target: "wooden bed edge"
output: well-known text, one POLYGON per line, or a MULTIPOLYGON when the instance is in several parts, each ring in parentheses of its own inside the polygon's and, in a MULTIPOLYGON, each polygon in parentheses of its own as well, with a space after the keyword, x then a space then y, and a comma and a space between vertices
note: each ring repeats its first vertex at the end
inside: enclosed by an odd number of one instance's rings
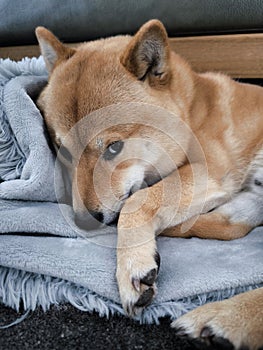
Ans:
MULTIPOLYGON (((186 59, 192 65, 193 69, 199 72, 212 71, 225 73, 235 78, 263 78, 263 33, 245 34, 223 35, 203 36, 190 37, 170 38, 170 44, 173 50, 186 59)), ((38 57, 40 53, 37 45, 30 45, 26 46, 20 46, 0 47, 0 58, 9 58, 18 61, 25 57, 38 57)), ((80 43, 67 44, 72 47, 76 46, 80 43)))

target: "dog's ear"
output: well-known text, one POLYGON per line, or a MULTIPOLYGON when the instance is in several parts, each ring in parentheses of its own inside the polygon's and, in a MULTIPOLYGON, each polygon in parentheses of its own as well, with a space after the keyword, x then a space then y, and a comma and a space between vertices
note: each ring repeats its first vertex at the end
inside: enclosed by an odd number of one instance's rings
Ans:
POLYGON ((163 24, 158 20, 151 20, 143 25, 128 45, 121 57, 121 62, 126 69, 140 80, 145 80, 149 75, 153 80, 153 78, 161 83, 166 83, 169 76, 169 62, 170 50, 168 36, 163 24))
POLYGON ((54 68, 56 64, 71 57, 75 52, 75 50, 65 46, 53 35, 50 31, 43 27, 37 27, 35 32, 39 43, 41 52, 43 56, 48 72, 51 73, 54 68))

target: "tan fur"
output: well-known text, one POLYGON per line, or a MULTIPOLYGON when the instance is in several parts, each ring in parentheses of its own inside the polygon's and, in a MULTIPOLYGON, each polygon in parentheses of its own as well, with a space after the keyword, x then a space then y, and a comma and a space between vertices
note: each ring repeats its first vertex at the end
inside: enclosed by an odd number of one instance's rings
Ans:
MULTIPOLYGON (((45 28, 39 27, 36 32, 50 75, 48 86, 43 91, 38 101, 53 141, 58 147, 62 145, 70 151, 73 159, 72 164, 67 164, 72 175, 73 207, 77 217, 85 221, 86 209, 104 214, 104 223, 110 223, 120 211, 118 226, 117 277, 123 307, 131 316, 142 309, 142 300, 150 295, 148 303, 154 295, 156 288, 154 283, 144 283, 147 273, 157 271, 155 235, 161 233, 171 236, 212 238, 228 240, 244 236, 256 225, 260 224, 261 211, 253 222, 252 214, 238 216, 239 211, 247 209, 244 201, 254 204, 262 198, 254 182, 254 174, 262 174, 263 164, 263 88, 235 82, 224 75, 211 73, 196 74, 183 59, 171 51, 165 29, 159 21, 154 20, 145 24, 134 37, 122 36, 85 43, 75 50, 66 48, 45 28), (112 142, 123 141, 123 149, 113 160, 105 160, 105 154, 112 142), (140 183, 147 174, 156 179, 150 187, 140 190, 140 183), (115 118, 117 122, 109 127, 102 127, 115 118), (165 117, 165 111, 172 113, 174 120, 165 117), (132 187, 135 193, 130 195, 132 187), (87 124, 80 124, 87 119, 87 124)), ((236 347, 243 342, 252 349, 263 344, 263 327, 262 288, 227 301, 197 309, 193 320, 197 319, 196 325, 191 323, 191 336, 198 337, 205 324, 206 309, 219 313, 217 320, 218 327, 212 327, 220 335, 226 336, 236 347), (225 307, 241 316, 246 313, 246 322, 224 317, 225 307), (253 315, 258 315, 261 321, 260 326, 253 315), (235 331, 237 327, 242 327, 241 335, 235 331), (221 329, 229 329, 224 333, 221 329)), ((191 319, 191 314, 184 316, 185 324, 191 319)))
POLYGON ((189 335, 195 338, 200 336, 205 327, 209 327, 212 331, 212 333, 220 337, 227 339, 233 344, 236 349, 241 349, 242 346, 247 346, 251 349, 256 350, 262 345, 262 325, 263 319, 262 315, 263 301, 263 296, 262 289, 258 289, 248 293, 244 293, 222 302, 209 303, 183 316, 176 321, 172 323, 172 327, 179 328, 184 328, 189 330, 189 335))

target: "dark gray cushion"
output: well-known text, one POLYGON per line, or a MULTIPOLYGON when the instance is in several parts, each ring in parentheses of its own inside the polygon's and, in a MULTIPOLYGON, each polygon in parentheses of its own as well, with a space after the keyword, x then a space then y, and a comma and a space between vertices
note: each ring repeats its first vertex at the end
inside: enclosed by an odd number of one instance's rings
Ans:
POLYGON ((0 0, 0 46, 18 45, 35 43, 34 28, 40 25, 45 26, 53 31, 60 38, 68 42, 83 41, 118 34, 134 33, 143 23, 152 18, 157 18, 163 21, 166 26, 170 36, 179 35, 189 35, 207 33, 242 32, 263 31, 263 0, 257 0, 40 0, 0 0))

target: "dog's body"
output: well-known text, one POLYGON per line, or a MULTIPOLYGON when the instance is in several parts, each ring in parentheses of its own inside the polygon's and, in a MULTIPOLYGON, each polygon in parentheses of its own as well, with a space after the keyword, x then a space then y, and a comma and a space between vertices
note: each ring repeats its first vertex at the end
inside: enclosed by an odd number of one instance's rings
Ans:
MULTIPOLYGON (((133 315, 150 302, 155 292, 155 281, 158 270, 158 256, 156 252, 155 234, 161 232, 167 235, 186 237, 193 236, 228 240, 245 236, 253 227, 263 224, 263 88, 235 82, 223 75, 210 73, 197 74, 178 56, 170 50, 167 35, 161 23, 157 21, 150 21, 133 37, 116 37, 84 44, 75 50, 67 48, 44 28, 37 29, 37 35, 50 75, 49 83, 39 99, 39 104, 44 113, 46 122, 54 143, 67 149, 66 162, 72 161, 73 206, 78 224, 85 226, 86 208, 106 223, 112 222, 120 211, 118 223, 117 277, 122 304, 128 314, 133 315), (100 129, 86 144, 67 133, 87 115, 97 110, 115 104, 115 109, 102 109, 100 113, 92 116, 95 130, 102 121, 106 112, 110 117, 116 111, 121 114, 122 121, 100 129), (169 117, 161 117, 165 110, 171 112, 169 117), (141 123, 136 116, 140 113, 137 106, 141 106, 141 123), (142 189, 144 180, 151 186, 142 189), (158 112, 154 117, 153 106, 158 112)), ((226 337, 237 348, 243 344, 254 350, 263 343, 263 289, 258 289, 219 303, 208 304, 180 318, 174 325, 186 334, 211 340, 216 337, 226 337)), ((77 135, 82 133, 78 127, 77 135)))

